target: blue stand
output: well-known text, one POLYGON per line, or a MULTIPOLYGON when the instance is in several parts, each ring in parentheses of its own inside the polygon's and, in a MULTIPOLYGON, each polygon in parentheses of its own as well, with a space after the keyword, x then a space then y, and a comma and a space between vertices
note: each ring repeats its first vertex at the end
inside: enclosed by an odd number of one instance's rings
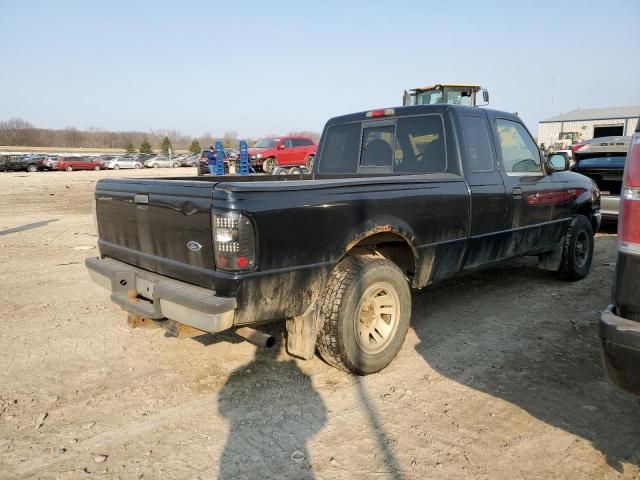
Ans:
POLYGON ((248 175, 250 166, 249 161, 248 146, 246 141, 242 140, 239 145, 239 175, 248 175))
POLYGON ((216 159, 215 164, 215 175, 225 175, 224 160, 225 155, 221 141, 216 141, 215 144, 216 159))

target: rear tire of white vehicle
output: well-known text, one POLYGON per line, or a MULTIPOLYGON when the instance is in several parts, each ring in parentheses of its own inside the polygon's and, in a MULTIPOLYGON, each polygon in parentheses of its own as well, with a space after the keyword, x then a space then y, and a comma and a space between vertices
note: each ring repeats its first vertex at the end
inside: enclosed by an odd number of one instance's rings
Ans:
POLYGON ((156 163, 155 162, 152 166, 152 168, 159 168, 159 165, 156 163))
POLYGON ((265 159, 262 165, 262 168, 265 173, 271 174, 273 171, 278 165, 277 161, 275 158, 271 157, 266 159, 265 159))
POLYGON ((360 375, 367 375, 382 370, 396 357, 404 342, 410 324, 411 308, 411 297, 408 282, 399 267, 392 262, 383 258, 371 256, 355 256, 346 258, 336 267, 318 299, 319 304, 319 331, 317 341, 317 351, 326 362, 337 368, 360 375))
POLYGON ((134 164, 134 169, 139 169, 141 168, 140 164, 136 164, 138 163, 134 164))
POLYGON ((176 162, 172 164, 173 169, 174 168, 176 168, 180 167, 180 163, 176 162))
POLYGON ((120 166, 119 165, 115 165, 113 168, 115 169, 113 170, 119 170, 120 168, 120 166))
POLYGON ((564 242, 559 273, 560 277, 566 280, 573 281, 579 280, 587 276, 590 270, 593 256, 594 242, 594 235, 591 223, 587 217, 578 214, 572 217, 564 242))
POLYGON ((70 172, 74 169, 70 166, 68 166, 64 169, 68 172, 70 172))

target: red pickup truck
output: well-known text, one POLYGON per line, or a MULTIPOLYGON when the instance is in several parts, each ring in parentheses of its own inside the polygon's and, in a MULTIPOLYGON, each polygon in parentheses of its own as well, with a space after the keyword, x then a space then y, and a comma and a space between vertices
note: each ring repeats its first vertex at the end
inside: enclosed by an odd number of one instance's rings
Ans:
POLYGON ((275 138, 266 138, 259 141, 248 151, 251 165, 255 168, 260 168, 267 173, 272 173, 275 167, 280 166, 297 166, 306 165, 310 170, 316 153, 317 145, 310 137, 296 136, 284 136, 275 138))

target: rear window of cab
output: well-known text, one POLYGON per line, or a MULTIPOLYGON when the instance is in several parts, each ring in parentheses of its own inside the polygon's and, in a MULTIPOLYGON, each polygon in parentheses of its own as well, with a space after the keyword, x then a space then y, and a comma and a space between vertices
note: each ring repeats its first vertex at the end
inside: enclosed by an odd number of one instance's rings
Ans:
POLYGON ((374 174, 379 173, 412 174, 440 173, 447 170, 443 120, 440 115, 420 115, 422 116, 402 117, 392 119, 339 124, 328 127, 323 144, 319 162, 319 173, 334 174, 374 174))

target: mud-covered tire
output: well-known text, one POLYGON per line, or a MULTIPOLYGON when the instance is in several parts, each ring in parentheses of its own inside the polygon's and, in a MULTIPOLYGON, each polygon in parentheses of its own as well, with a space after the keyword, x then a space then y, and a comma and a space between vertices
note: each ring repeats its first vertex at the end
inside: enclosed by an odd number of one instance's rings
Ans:
POLYGON ((396 357, 404 342, 410 324, 411 308, 411 297, 408 283, 402 272, 394 263, 382 258, 371 256, 355 256, 346 258, 336 267, 323 290, 319 299, 319 330, 316 347, 319 354, 326 362, 337 368, 360 375, 367 375, 382 370, 396 357), (367 352, 361 345, 363 341, 357 330, 362 325, 361 315, 366 305, 366 295, 368 290, 384 284, 385 288, 394 291, 393 295, 398 304, 395 326, 391 331, 388 342, 382 344, 383 350, 373 353, 367 352))
POLYGON ((571 281, 579 280, 587 276, 590 270, 593 256, 594 242, 594 235, 591 223, 587 217, 578 214, 573 216, 567 231, 564 241, 559 272, 559 276, 563 279, 571 281))

